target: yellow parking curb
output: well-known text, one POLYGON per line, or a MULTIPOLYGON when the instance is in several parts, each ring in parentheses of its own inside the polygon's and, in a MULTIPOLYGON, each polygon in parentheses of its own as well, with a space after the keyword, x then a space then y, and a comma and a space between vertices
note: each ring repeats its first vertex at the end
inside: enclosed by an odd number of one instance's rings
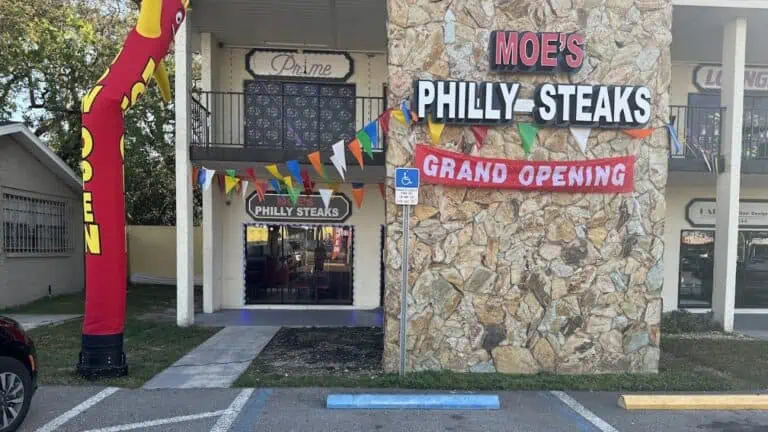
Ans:
POLYGON ((682 394, 678 395, 619 395, 618 406, 630 410, 768 410, 768 394, 763 395, 727 394, 711 394, 707 395, 697 394, 682 394))

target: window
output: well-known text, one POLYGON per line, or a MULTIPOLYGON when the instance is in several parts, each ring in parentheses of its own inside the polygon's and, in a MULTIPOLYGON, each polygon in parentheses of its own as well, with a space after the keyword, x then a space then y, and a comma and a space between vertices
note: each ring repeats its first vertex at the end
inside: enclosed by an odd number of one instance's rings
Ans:
POLYGON ((245 89, 245 137, 246 145, 273 149, 306 149, 325 148, 342 139, 347 141, 353 138, 356 130, 356 84, 322 84, 270 81, 246 81, 244 85, 245 89))
POLYGON ((2 204, 3 238, 3 250, 7 253, 30 253, 35 254, 62 253, 71 252, 71 243, 69 239, 69 205, 62 201, 31 198, 26 196, 4 193, 2 204))

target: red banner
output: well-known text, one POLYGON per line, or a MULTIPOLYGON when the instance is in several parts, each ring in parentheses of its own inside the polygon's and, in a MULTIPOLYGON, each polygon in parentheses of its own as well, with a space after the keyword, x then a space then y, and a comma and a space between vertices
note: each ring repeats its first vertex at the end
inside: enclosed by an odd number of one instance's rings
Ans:
POLYGON ((634 156, 575 161, 532 161, 499 159, 475 157, 420 144, 416 146, 415 165, 421 172, 421 181, 426 184, 442 184, 451 186, 579 193, 617 193, 632 192, 634 188, 634 156))

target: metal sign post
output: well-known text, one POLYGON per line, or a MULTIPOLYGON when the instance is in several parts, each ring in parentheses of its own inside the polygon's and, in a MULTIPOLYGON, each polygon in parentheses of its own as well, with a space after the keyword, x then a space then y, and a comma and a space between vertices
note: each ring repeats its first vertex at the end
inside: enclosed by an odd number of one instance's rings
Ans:
POLYGON ((401 296, 400 331, 400 356, 399 373, 402 377, 405 373, 407 342, 407 302, 408 280, 408 249, 410 206, 418 204, 419 170, 414 168, 397 168, 395 171, 395 197, 396 205, 403 205, 403 231, 402 273, 401 296))

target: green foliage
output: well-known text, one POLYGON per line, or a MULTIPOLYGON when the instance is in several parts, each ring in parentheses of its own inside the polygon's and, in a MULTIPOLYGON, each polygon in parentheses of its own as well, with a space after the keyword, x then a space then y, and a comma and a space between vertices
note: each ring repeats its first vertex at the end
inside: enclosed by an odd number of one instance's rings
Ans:
MULTIPOLYGON (((92 87, 118 52, 127 34, 134 25, 137 11, 134 2, 125 0, 0 0, 0 122, 21 114, 25 123, 78 173, 81 156, 80 128, 81 124, 80 101, 86 90, 92 87)), ((126 114, 126 143, 125 166, 127 219, 129 224, 170 225, 175 224, 174 119, 173 106, 163 103, 156 88, 152 85, 139 103, 126 114)), ((172 70, 173 54, 167 59, 172 70)), ((202 201, 196 193, 196 204, 202 201)), ((197 204, 196 219, 200 213, 197 204)))
POLYGON ((692 313, 684 311, 671 311, 663 314, 661 322, 661 330, 663 334, 698 333, 703 333, 723 330, 718 323, 714 321, 712 313, 692 313))

